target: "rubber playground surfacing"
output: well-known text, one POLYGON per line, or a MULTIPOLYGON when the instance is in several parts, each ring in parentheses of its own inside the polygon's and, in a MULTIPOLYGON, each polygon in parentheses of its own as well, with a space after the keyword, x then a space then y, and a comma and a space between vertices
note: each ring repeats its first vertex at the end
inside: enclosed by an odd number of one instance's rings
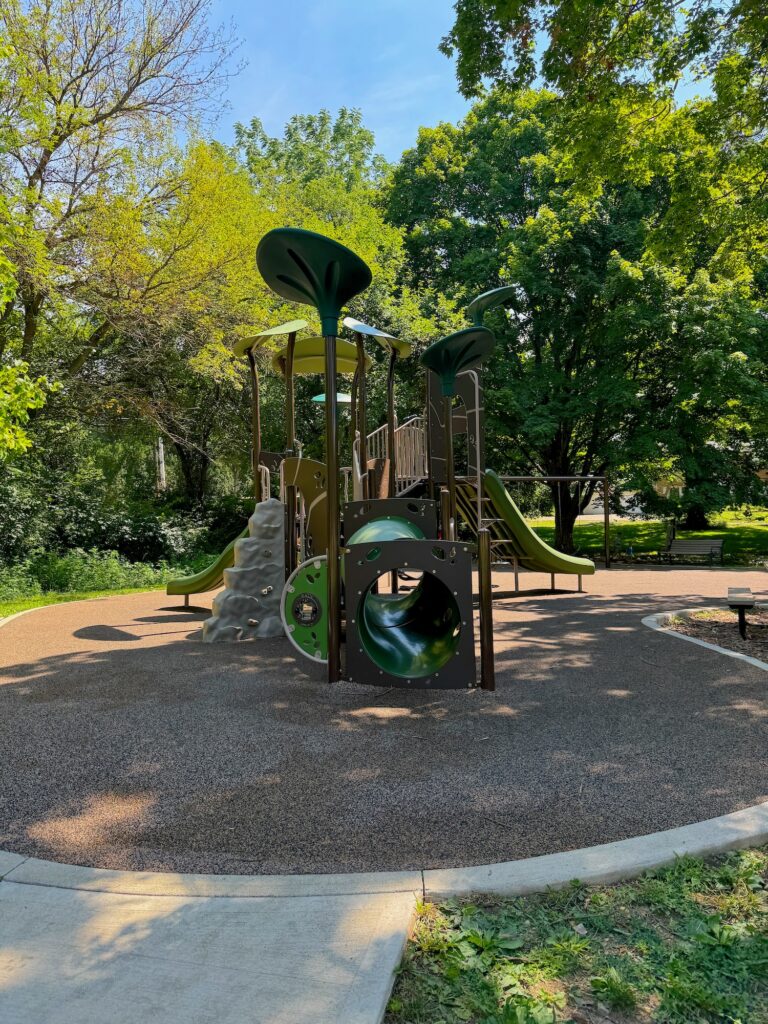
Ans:
MULTIPOLYGON (((567 850, 661 830, 727 813, 768 799, 768 677, 763 670, 644 627, 640 619, 653 612, 721 603, 728 586, 749 586, 760 594, 766 579, 760 572, 698 569, 615 569, 585 580, 588 593, 533 594, 495 603, 497 691, 389 691, 345 683, 327 687, 321 668, 297 661, 286 639, 217 646, 199 643, 200 625, 208 611, 185 612, 159 592, 48 607, 6 622, 0 633, 0 848, 52 860, 104 868, 246 874, 345 872, 464 866, 567 850)), ((524 574, 522 584, 545 586, 549 577, 524 574)), ((494 581, 504 590, 512 584, 510 575, 498 573, 494 581)))

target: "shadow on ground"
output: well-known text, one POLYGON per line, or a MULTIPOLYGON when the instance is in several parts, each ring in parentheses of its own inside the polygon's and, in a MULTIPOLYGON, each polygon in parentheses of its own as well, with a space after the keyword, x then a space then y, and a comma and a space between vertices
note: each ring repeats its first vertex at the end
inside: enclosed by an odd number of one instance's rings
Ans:
POLYGON ((37 612, 3 627, 0 663, 0 847, 41 857, 101 867, 239 873, 317 872, 453 866, 504 860, 605 842, 711 817, 767 799, 768 769, 764 756, 768 718, 764 672, 641 627, 640 618, 653 611, 712 603, 701 591, 725 592, 728 572, 716 578, 678 573, 674 595, 637 593, 644 582, 630 573, 611 574, 611 593, 532 595, 496 603, 497 691, 403 691, 343 684, 327 687, 317 667, 309 677, 284 639, 239 645, 202 645, 198 629, 206 614, 161 610, 157 593, 37 612))

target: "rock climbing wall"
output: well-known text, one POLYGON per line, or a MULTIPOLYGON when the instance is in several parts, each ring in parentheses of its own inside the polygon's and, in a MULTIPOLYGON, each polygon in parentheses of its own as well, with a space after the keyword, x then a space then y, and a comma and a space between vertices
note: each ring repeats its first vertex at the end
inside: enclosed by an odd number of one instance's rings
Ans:
POLYGON ((211 617, 203 623, 203 642, 227 642, 279 636, 284 633, 280 615, 280 599, 285 580, 285 505, 277 499, 270 498, 257 504, 249 522, 249 537, 238 540, 235 547, 234 566, 224 571, 225 589, 214 598, 211 617))

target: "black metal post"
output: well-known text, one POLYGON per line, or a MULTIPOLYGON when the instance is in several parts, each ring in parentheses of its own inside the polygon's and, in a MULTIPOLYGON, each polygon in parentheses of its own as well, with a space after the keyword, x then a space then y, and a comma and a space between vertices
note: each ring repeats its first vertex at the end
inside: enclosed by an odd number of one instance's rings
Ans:
POLYGON ((247 353, 250 371, 252 395, 251 410, 251 428, 252 438, 251 447, 253 494, 257 503, 262 501, 262 489, 260 469, 261 447, 260 412, 260 395, 258 371, 253 349, 249 349, 247 353))
POLYGON ((609 482, 606 475, 603 479, 604 526, 604 538, 605 568, 610 570, 610 520, 609 497, 609 482))
POLYGON ((328 627, 328 648, 327 681, 332 683, 340 679, 341 593, 339 555, 340 517, 338 455, 338 425, 336 363, 336 336, 330 335, 325 337, 325 373, 326 465, 327 485, 326 504, 328 524, 327 579, 328 627))
POLYGON ((478 530, 478 565, 481 667, 481 689, 495 691, 494 646, 493 627, 491 561, 491 536, 489 530, 484 527, 478 530))
POLYGON ((451 540, 455 539, 452 535, 451 515, 450 504, 450 495, 447 488, 441 488, 440 493, 440 512, 442 540, 451 540))

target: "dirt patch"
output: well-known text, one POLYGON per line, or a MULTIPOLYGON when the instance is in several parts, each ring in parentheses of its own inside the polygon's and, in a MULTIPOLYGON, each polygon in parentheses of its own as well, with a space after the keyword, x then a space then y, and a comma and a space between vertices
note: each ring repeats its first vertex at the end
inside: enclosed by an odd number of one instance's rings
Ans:
POLYGON ((768 609, 758 609, 748 610, 746 614, 747 628, 747 640, 742 639, 739 633, 737 612, 724 608, 697 612, 689 616, 674 616, 666 624, 667 628, 691 637, 768 662, 768 609))

